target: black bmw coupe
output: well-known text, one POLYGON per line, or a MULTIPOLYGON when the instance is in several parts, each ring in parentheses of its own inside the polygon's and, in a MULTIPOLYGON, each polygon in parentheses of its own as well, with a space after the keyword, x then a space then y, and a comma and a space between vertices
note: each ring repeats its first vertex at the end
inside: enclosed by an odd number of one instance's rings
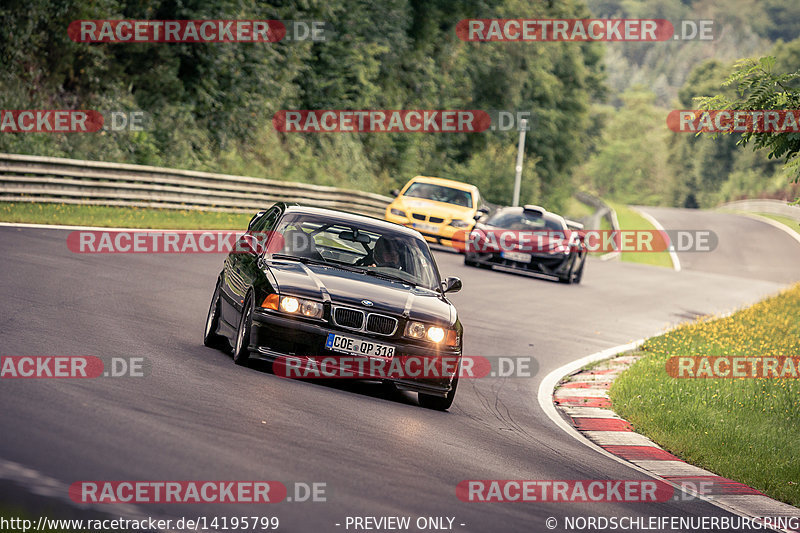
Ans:
POLYGON ((205 346, 231 346, 235 363, 244 364, 253 356, 297 368, 308 365, 348 363, 347 375, 339 367, 337 376, 382 380, 401 390, 417 392, 421 406, 445 411, 451 406, 456 392, 462 349, 462 327, 455 308, 445 295, 461 289, 461 281, 453 276, 442 281, 434 259, 424 238, 414 230, 377 219, 337 211, 279 203, 253 216, 247 229, 225 261, 218 278, 206 320, 204 339, 205 346))

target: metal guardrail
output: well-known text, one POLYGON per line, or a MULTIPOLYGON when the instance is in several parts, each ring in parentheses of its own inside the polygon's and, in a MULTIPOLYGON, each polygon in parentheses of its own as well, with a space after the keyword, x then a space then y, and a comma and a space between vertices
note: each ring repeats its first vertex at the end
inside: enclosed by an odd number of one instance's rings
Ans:
POLYGON ((76 204, 238 212, 250 212, 264 208, 277 201, 295 202, 318 207, 333 208, 383 218, 386 207, 393 198, 367 192, 268 179, 139 165, 0 153, 0 201, 15 202, 48 202, 76 204))
POLYGON ((615 231, 619 231, 620 229, 615 210, 609 206, 601 199, 591 194, 582 191, 578 191, 573 195, 577 200, 596 209, 594 214, 586 218, 583 222, 586 229, 600 229, 600 219, 605 218, 608 222, 609 226, 615 231))
POLYGON ((717 209, 725 209, 743 211, 753 213, 763 213, 784 216, 800 222, 800 206, 796 205, 791 205, 786 201, 766 199, 749 199, 725 203, 717 207, 717 209))

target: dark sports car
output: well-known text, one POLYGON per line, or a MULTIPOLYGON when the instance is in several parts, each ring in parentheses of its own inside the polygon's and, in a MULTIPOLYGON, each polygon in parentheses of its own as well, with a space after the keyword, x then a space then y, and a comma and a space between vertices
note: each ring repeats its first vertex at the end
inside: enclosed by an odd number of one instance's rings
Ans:
POLYGON ((498 266, 555 276, 562 283, 581 283, 587 252, 581 225, 574 222, 567 222, 564 218, 541 207, 531 205, 522 207, 508 207, 500 209, 476 225, 466 242, 464 265, 490 268, 498 266))
POLYGON ((231 345, 234 362, 244 365, 251 356, 278 362, 342 361, 368 363, 355 366, 357 379, 379 379, 401 390, 417 392, 421 406, 443 410, 451 406, 456 391, 462 348, 462 328, 456 310, 444 295, 461 289, 461 281, 453 276, 442 281, 426 240, 416 231, 373 218, 324 209, 278 204, 253 216, 246 233, 237 241, 237 249, 227 256, 216 285, 206 321, 204 343, 209 346, 231 345), (425 361, 424 372, 401 372, 388 375, 378 363, 396 363, 399 369, 413 359, 425 361), (454 364, 436 366, 444 360, 454 364))

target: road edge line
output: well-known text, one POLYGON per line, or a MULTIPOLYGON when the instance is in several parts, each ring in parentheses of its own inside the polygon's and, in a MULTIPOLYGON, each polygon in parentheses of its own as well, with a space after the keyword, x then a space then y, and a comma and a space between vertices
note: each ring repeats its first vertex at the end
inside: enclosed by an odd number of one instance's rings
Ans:
MULTIPOLYGON (((632 206, 627 206, 632 210, 644 218, 650 223, 659 231, 666 232, 665 228, 652 216, 632 206)), ((672 245, 670 245, 668 252, 671 260, 673 264, 673 268, 676 272, 680 272, 682 270, 680 261, 672 245)))

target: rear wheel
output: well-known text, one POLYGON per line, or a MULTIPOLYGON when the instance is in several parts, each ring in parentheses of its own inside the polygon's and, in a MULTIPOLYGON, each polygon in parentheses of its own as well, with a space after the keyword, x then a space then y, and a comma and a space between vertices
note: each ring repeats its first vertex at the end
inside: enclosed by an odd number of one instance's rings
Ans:
POLYGON ((237 335, 233 355, 234 362, 238 365, 246 365, 249 360, 250 354, 249 346, 250 342, 250 335, 252 324, 253 307, 254 308, 252 295, 250 293, 246 298, 242 312, 242 316, 237 331, 237 335))
POLYGON ((418 393, 418 398, 420 406, 429 409, 444 411, 450 408, 454 400, 458 383, 458 376, 452 381, 452 387, 445 397, 429 395, 428 394, 418 393))
POLYGON ((223 338, 217 332, 220 316, 220 280, 218 280, 215 289, 209 309, 205 326, 203 342, 205 346, 210 347, 217 348, 221 346, 223 338))

